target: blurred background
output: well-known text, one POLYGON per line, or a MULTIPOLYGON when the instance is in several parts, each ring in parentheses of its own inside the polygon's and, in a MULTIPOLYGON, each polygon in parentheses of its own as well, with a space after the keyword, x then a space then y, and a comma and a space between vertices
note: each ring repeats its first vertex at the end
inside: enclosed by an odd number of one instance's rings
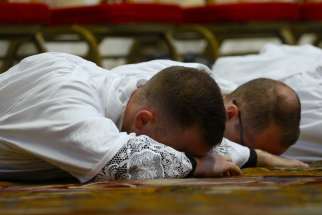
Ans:
POLYGON ((47 51, 67 52, 84 57, 106 68, 111 68, 122 64, 139 62, 154 59, 165 58, 181 61, 200 62, 211 66, 220 56, 241 55, 256 53, 267 43, 288 44, 294 45, 310 43, 320 47, 322 32, 322 1, 316 0, 210 0, 123 0, 17 0, 0 0, 0 72, 5 71, 21 59, 27 56, 47 51))

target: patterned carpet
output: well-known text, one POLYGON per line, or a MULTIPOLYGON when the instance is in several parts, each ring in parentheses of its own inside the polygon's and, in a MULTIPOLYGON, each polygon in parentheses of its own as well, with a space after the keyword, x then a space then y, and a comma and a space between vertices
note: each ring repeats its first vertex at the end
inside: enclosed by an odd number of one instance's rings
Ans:
POLYGON ((322 162, 316 162, 308 169, 269 169, 261 168, 245 169, 242 177, 206 179, 186 179, 164 180, 129 181, 94 183, 82 185, 78 184, 24 184, 5 182, 0 182, 0 214, 20 214, 75 214, 79 215, 106 214, 125 214, 130 215, 135 214, 139 215, 150 214, 192 214, 196 215, 209 214, 263 215, 270 214, 288 215, 301 214, 322 214, 322 162))

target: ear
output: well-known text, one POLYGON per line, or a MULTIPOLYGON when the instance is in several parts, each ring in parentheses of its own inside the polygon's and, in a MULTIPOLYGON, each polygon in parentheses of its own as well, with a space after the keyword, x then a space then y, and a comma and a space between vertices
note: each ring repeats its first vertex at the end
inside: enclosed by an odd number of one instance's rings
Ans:
POLYGON ((154 121, 155 117, 153 112, 149 110, 145 109, 144 109, 137 112, 134 121, 134 131, 137 133, 141 133, 147 130, 149 126, 154 121))
POLYGON ((231 103, 229 104, 226 106, 225 107, 228 121, 229 120, 230 120, 238 116, 239 112, 239 108, 234 104, 231 103))

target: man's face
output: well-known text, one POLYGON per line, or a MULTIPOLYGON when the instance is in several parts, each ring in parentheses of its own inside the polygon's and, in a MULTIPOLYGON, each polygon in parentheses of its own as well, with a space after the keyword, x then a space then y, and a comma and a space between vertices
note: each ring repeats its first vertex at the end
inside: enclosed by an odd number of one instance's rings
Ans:
POLYGON ((281 154, 287 150, 287 147, 284 146, 281 141, 281 132, 280 128, 275 125, 270 125, 269 127, 265 129, 261 132, 249 132, 245 131, 244 136, 244 144, 249 147, 263 150, 276 155, 280 155, 281 154))
POLYGON ((251 127, 247 125, 247 120, 241 116, 241 112, 238 105, 229 100, 226 100, 226 111, 228 118, 226 122, 226 128, 224 136, 228 139, 232 141, 246 146, 250 148, 254 148, 261 149, 270 153, 278 155, 282 153, 287 150, 287 147, 283 146, 281 139, 281 130, 277 125, 272 124, 262 131, 260 132, 256 131, 251 127))
POLYGON ((174 128, 167 132, 154 132, 152 131, 149 136, 159 142, 169 146, 179 151, 188 153, 193 156, 198 157, 202 157, 204 156, 210 151, 212 147, 210 146, 203 140, 202 135, 199 128, 195 127, 189 127, 191 128, 182 129, 178 129, 174 128))

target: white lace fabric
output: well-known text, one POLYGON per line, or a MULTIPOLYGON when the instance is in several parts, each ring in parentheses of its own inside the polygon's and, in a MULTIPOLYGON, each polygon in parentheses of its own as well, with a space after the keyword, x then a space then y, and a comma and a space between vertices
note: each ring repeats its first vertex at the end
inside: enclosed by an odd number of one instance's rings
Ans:
POLYGON ((94 179, 94 181, 99 181, 121 179, 146 179, 169 178, 185 178, 192 170, 192 165, 189 159, 185 154, 165 145, 161 144, 146 136, 139 136, 129 140, 118 152, 104 167, 101 171, 94 179))

